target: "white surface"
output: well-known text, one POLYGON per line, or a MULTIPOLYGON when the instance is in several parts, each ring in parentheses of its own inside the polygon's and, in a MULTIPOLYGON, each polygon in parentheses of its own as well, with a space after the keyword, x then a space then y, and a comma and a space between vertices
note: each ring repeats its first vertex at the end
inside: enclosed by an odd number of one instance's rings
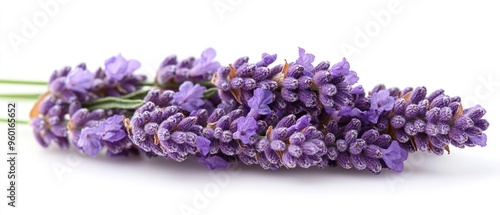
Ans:
MULTIPOLYGON (((488 146, 484 148, 452 149, 452 154, 436 157, 415 153, 406 164, 406 172, 399 175, 386 171, 377 176, 364 172, 328 169, 264 171, 257 167, 241 167, 240 171, 218 172, 214 174, 229 174, 229 183, 218 184, 203 167, 192 160, 182 163, 158 159, 149 160, 145 158, 113 159, 102 156, 94 159, 52 147, 46 150, 37 145, 28 126, 19 126, 19 180, 17 208, 11 209, 6 206, 6 162, 0 162, 0 214, 120 214, 182 214, 179 208, 187 207, 200 214, 330 214, 347 212, 383 214, 442 212, 453 213, 498 214, 500 169, 499 140, 497 123, 499 104, 492 99, 500 96, 499 38, 498 23, 500 18, 498 2, 490 1, 446 2, 401 0, 388 22, 371 36, 358 53, 349 55, 348 59, 361 78, 360 83, 369 88, 380 82, 399 87, 425 85, 430 90, 444 88, 449 95, 461 95, 469 106, 476 100, 489 111, 486 117, 491 123, 488 146), (207 186, 209 197, 193 205, 207 186), (479 80, 490 77, 496 83, 489 88, 479 80), (64 168, 65 172, 58 177, 54 167, 64 168)), ((90 69, 97 69, 110 56, 121 53, 126 57, 140 60, 143 65, 140 71, 152 76, 163 57, 177 53, 179 57, 196 56, 207 47, 214 47, 218 52, 218 61, 228 64, 240 56, 247 55, 255 62, 262 52, 277 53, 280 59, 296 60, 298 45, 316 55, 317 60, 339 61, 346 53, 341 51, 342 44, 353 44, 357 28, 361 29, 378 22, 370 13, 389 10, 388 1, 275 1, 224 0, 190 1, 81 1, 71 0, 60 6, 47 23, 15 50, 9 39, 9 35, 22 36, 23 18, 30 20, 44 10, 37 4, 48 0, 26 1, 2 0, 0 4, 0 78, 46 80, 52 71, 63 66, 86 62, 90 69), (214 8, 214 3, 229 10, 219 14, 214 8)), ((40 92, 43 88, 12 87, 3 85, 0 92, 40 92)), ((26 120, 31 102, 20 102, 19 112, 26 120)), ((3 123, 0 127, 0 141, 6 142, 6 127, 3 123)), ((0 100, 0 116, 5 118, 6 100, 0 100)), ((4 161, 6 145, 2 143, 0 158, 4 161)))

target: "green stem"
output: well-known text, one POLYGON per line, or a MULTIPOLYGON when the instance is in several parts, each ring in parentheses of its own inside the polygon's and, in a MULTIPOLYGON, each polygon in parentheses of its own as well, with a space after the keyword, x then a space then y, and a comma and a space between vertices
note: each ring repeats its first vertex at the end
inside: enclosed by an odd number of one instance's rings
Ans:
MULTIPOLYGON (((139 84, 142 86, 157 86, 163 88, 175 87, 179 87, 182 83, 173 82, 169 82, 161 84, 154 82, 156 83, 147 82, 143 82, 139 84)), ((194 84, 198 84, 202 86, 204 86, 208 88, 215 87, 215 85, 210 81, 204 81, 200 82, 193 82, 194 84)))
POLYGON ((216 94, 218 92, 218 88, 213 87, 215 88, 210 88, 205 91, 202 98, 204 99, 208 99, 209 98, 216 94))
POLYGON ((115 97, 107 97, 95 100, 89 102, 84 103, 83 102, 82 107, 86 108, 90 111, 98 109, 112 109, 116 108, 121 109, 136 109, 143 105, 144 103, 143 99, 134 99, 132 100, 115 97))
POLYGON ((36 81, 18 80, 10 80, 0 79, 0 84, 10 84, 27 85, 45 85, 45 86, 49 83, 41 81, 36 81))
POLYGON ((156 86, 156 83, 154 82, 143 82, 139 83, 139 86, 156 86))
MULTIPOLYGON (((29 121, 16 119, 15 122, 17 124, 21 124, 28 125, 29 123, 29 121)), ((9 123, 8 119, 2 118, 0 118, 0 123, 9 123)))
POLYGON ((150 90, 151 89, 145 89, 141 90, 124 95, 119 98, 126 99, 143 99, 147 94, 150 90))
POLYGON ((35 100, 39 98, 40 94, 0 94, 0 98, 15 99, 22 99, 35 100))
POLYGON ((215 87, 215 85, 210 81, 202 81, 204 82, 199 82, 200 85, 203 86, 210 88, 215 87))

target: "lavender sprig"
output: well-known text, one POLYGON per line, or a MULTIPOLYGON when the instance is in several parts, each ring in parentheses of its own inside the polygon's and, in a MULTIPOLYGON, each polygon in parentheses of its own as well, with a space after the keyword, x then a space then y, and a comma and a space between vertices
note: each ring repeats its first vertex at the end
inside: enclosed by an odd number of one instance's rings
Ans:
POLYGON ((346 169, 366 170, 378 174, 385 168, 402 173, 409 152, 424 151, 440 155, 450 151, 449 144, 460 148, 486 145, 487 138, 485 132, 490 124, 483 118, 487 111, 480 106, 463 108, 459 97, 450 97, 441 90, 428 94, 425 87, 398 89, 380 85, 368 92, 360 85, 355 86, 359 78, 345 58, 331 67, 329 61, 322 61, 313 66, 315 57, 299 47, 299 57, 295 62, 273 65, 278 55, 263 53, 259 62, 251 63, 248 57, 241 57, 228 66, 221 66, 215 59, 215 50, 209 48, 197 59, 192 57, 178 62, 175 56, 167 57, 161 65, 155 80, 157 87, 150 89, 141 90, 141 84, 146 76, 132 74, 141 65, 137 61, 124 59, 121 55, 108 59, 105 63, 105 68, 91 74, 83 63, 75 68, 64 68, 55 72, 50 79, 49 93, 39 103, 32 122, 37 140, 44 146, 55 143, 65 148, 71 143, 88 155, 95 156, 106 147, 108 155, 115 156, 140 151, 151 157, 163 157, 181 162, 193 156, 209 169, 228 167, 231 162, 241 162, 248 165, 260 165, 263 169, 300 168, 339 166, 346 169), (211 81, 214 85, 208 86, 205 81, 211 81))

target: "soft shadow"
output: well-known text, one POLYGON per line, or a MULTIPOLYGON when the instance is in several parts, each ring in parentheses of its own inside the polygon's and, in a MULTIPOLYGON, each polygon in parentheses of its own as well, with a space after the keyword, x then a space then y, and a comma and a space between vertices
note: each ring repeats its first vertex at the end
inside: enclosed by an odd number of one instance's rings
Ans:
MULTIPOLYGON (((84 161, 96 160, 105 163, 123 167, 132 165, 136 166, 143 165, 149 169, 155 169, 164 173, 169 177, 181 174, 186 177, 205 177, 211 171, 226 171, 231 174, 233 172, 244 176, 248 175, 281 180, 285 178, 292 180, 308 181, 321 180, 325 178, 352 178, 363 179, 384 178, 384 176, 393 176, 397 174, 385 168, 380 174, 376 175, 366 170, 360 171, 353 169, 348 170, 338 167, 328 167, 324 169, 313 167, 306 169, 300 168, 288 169, 284 168, 276 170, 265 170, 257 165, 253 165, 249 166, 240 164, 234 164, 230 169, 208 170, 193 157, 188 158, 186 161, 180 163, 172 160, 159 157, 149 158, 142 154, 138 156, 133 155, 126 157, 118 157, 112 158, 100 153, 97 157, 90 157, 74 149, 74 148, 62 151, 61 149, 54 147, 50 147, 43 152, 48 156, 64 161, 66 156, 77 155, 84 161)), ((425 155, 421 161, 412 160, 412 156, 405 164, 405 172, 401 173, 402 176, 407 176, 415 174, 432 175, 438 176, 452 173, 463 174, 465 170, 459 171, 440 171, 436 168, 432 168, 432 165, 439 163, 439 156, 425 155)), ((471 168, 471 172, 477 172, 475 168, 471 168)))

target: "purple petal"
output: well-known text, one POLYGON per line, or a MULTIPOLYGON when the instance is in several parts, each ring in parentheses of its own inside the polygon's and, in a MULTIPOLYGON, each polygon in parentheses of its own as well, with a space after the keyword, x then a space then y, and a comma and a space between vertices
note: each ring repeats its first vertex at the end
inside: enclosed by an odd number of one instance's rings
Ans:
POLYGON ((136 60, 127 60, 120 54, 118 55, 110 58, 105 61, 105 73, 107 77, 112 83, 120 81, 127 75, 132 74, 136 69, 140 67, 140 63, 136 60))
POLYGON ((297 121, 295 125, 291 126, 296 130, 294 131, 299 131, 305 128, 310 125, 311 119, 309 116, 305 115, 301 117, 297 120, 297 121))
POLYGON ((65 80, 65 85, 68 89, 83 93, 85 93, 87 89, 91 88, 93 83, 94 75, 89 71, 80 67, 75 67, 70 73, 65 80))
POLYGON ((189 71, 189 76, 201 76, 206 74, 212 72, 216 71, 220 66, 220 63, 216 61, 211 61, 215 58, 216 54, 216 52, 213 48, 209 48, 202 52, 201 57, 195 61, 193 68, 189 71))
POLYGON ((388 168, 394 171, 399 173, 403 172, 404 168, 404 162, 408 157, 408 152, 404 149, 400 147, 398 142, 397 141, 393 141, 389 147, 388 149, 383 149, 382 151, 383 155, 382 158, 386 164, 388 168))
POLYGON ((199 136, 198 136, 196 141, 196 145, 199 149, 200 153, 205 156, 210 152, 210 140, 207 139, 203 137, 199 136))
POLYGON ((201 99, 206 89, 206 87, 201 86, 198 84, 194 85, 192 82, 188 81, 180 85, 179 90, 179 91, 174 94, 173 97, 172 104, 180 106, 185 110, 189 112, 199 109, 200 107, 204 105, 204 101, 201 99))
POLYGON ((354 87, 351 92, 351 94, 358 95, 362 94, 364 93, 364 89, 362 85, 357 85, 359 86, 354 87))
POLYGON ((211 48, 208 48, 204 51, 203 51, 201 55, 202 59, 211 60, 215 58, 216 57, 216 53, 215 49, 211 48))
POLYGON ((487 136, 486 134, 483 134, 479 135, 469 136, 469 138, 474 145, 478 145, 482 147, 486 146, 487 144, 487 136))
POLYGON ((350 70, 346 76, 345 74, 345 81, 350 84, 352 85, 358 82, 359 81, 359 77, 358 77, 356 72, 351 70, 350 70))
POLYGON ((340 62, 332 66, 330 73, 334 76, 339 76, 343 75, 344 76, 348 75, 350 67, 350 65, 347 61, 346 58, 342 58, 344 59, 340 62))
POLYGON ((101 142, 99 139, 98 135, 94 134, 96 133, 96 129, 95 127, 89 128, 87 127, 82 130, 77 146, 81 148, 82 149, 84 153, 88 154, 90 156, 96 156, 98 153, 102 148, 103 147, 101 142))
POLYGON ((138 61, 133 59, 128 61, 127 72, 125 73, 129 74, 133 73, 136 70, 141 66, 141 63, 138 61))
POLYGON ((268 104, 272 103, 273 99, 273 95, 271 91, 265 89, 259 88, 258 88, 254 90, 254 95, 249 101, 248 99, 248 104, 251 109, 256 111, 261 115, 266 115, 272 112, 272 111, 268 105, 268 104))
POLYGON ((126 136, 126 132, 123 130, 116 130, 112 131, 107 131, 102 138, 103 140, 111 142, 116 142, 122 139, 126 136))
POLYGON ((252 117, 243 117, 243 116, 237 119, 237 131, 233 134, 233 138, 238 139, 239 139, 245 144, 249 144, 252 142, 251 139, 252 136, 255 135, 258 128, 256 120, 252 117))

